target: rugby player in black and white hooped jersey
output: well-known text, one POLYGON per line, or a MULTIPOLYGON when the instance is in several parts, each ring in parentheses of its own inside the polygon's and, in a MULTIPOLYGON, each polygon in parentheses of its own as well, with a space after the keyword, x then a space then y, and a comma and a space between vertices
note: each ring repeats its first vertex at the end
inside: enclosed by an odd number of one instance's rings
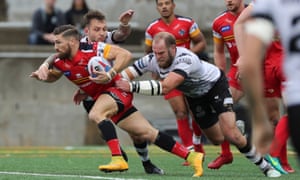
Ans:
MULTIPOLYGON (((86 36, 82 38, 80 42, 86 44, 94 42, 104 42, 110 44, 117 44, 123 42, 130 35, 131 29, 130 25, 130 21, 134 13, 134 10, 128 10, 122 13, 119 18, 120 24, 117 30, 109 31, 107 29, 107 25, 105 15, 99 11, 95 10, 91 10, 84 16, 84 20, 86 25, 85 30, 86 36)), ((148 153, 148 149, 147 142, 138 143, 133 142, 137 152, 141 158, 144 169, 147 174, 161 174, 159 175, 165 174, 163 170, 159 168, 151 162, 148 153)), ((95 102, 92 98, 86 96, 84 92, 77 90, 73 98, 74 103, 79 105, 82 100, 83 104, 86 111, 89 113, 95 102)), ((56 55, 52 55, 46 59, 44 63, 40 66, 37 72, 38 75, 41 80, 47 79, 48 69, 53 63, 56 55)), ((122 155, 127 159, 126 153, 122 149, 122 155)))
POLYGON ((122 75, 125 79, 117 81, 117 87, 128 92, 133 92, 146 95, 163 95, 175 88, 183 92, 194 117, 194 119, 199 125, 209 140, 214 144, 221 144, 225 139, 236 146, 241 153, 253 163, 258 166, 267 177, 277 177, 281 176, 279 172, 274 169, 256 150, 254 146, 240 132, 235 123, 235 114, 233 110, 233 102, 226 76, 219 68, 214 65, 199 59, 196 54, 185 48, 181 47, 176 47, 176 41, 172 34, 165 32, 160 32, 154 36, 152 44, 153 52, 139 59, 131 66, 122 71, 122 75), (143 75, 145 72, 157 73, 159 76, 159 80, 131 81, 127 81, 143 75))
POLYGON ((253 7, 252 16, 245 24, 245 28, 246 38, 243 43, 243 52, 246 54, 240 64, 241 71, 248 84, 247 89, 251 98, 251 105, 254 115, 259 118, 254 119, 254 127, 253 131, 260 134, 260 139, 256 139, 256 143, 259 144, 264 141, 265 132, 271 132, 267 118, 264 117, 265 112, 260 109, 255 111, 255 107, 262 107, 263 105, 260 99, 262 93, 261 89, 256 88, 261 86, 261 76, 257 76, 253 79, 253 72, 260 67, 262 56, 264 53, 265 47, 272 41, 275 27, 279 34, 284 48, 285 54, 283 65, 286 81, 284 89, 284 93, 285 103, 287 107, 288 118, 290 134, 292 142, 298 154, 300 158, 300 141, 299 142, 300 133, 299 129, 300 125, 299 117, 300 105, 300 98, 299 94, 300 90, 300 60, 300 10, 300 0, 256 0, 253 7))

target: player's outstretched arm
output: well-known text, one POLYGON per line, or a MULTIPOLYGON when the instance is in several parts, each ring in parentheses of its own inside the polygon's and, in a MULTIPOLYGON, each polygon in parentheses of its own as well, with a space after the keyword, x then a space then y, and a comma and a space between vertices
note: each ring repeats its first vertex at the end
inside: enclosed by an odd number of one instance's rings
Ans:
POLYGON ((47 82, 54 82, 60 78, 63 74, 62 72, 52 69, 49 69, 47 74, 46 77, 48 78, 44 79, 40 79, 39 76, 39 72, 40 74, 39 70, 37 70, 31 73, 30 76, 32 78, 34 78, 40 81, 47 82))
POLYGON ((176 73, 172 72, 167 77, 161 81, 152 80, 136 81, 131 81, 131 82, 126 79, 121 79, 116 82, 116 86, 124 91, 129 92, 139 93, 140 94, 154 96, 163 95, 168 93, 175 88, 184 81, 184 77, 176 73))
POLYGON ((39 80, 46 80, 48 77, 49 72, 49 68, 52 68, 54 61, 56 58, 56 54, 54 54, 50 55, 39 67, 38 70, 35 71, 35 73, 37 76, 39 80))
POLYGON ((121 14, 119 18, 120 24, 118 28, 113 34, 113 38, 115 41, 120 42, 124 41, 130 34, 132 30, 130 24, 129 24, 132 17, 134 13, 134 11, 130 9, 121 14))

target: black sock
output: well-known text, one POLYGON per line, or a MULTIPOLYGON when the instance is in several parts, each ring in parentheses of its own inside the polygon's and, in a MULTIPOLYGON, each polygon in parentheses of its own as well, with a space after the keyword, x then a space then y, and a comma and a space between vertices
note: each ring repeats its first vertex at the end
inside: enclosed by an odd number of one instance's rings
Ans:
POLYGON ((261 156, 261 154, 257 152, 255 147, 251 145, 249 141, 248 140, 246 146, 242 148, 238 148, 241 153, 244 154, 247 159, 248 159, 257 166, 263 171, 264 171, 268 168, 268 164, 265 159, 261 156))
POLYGON ((144 162, 149 160, 148 151, 147 145, 148 147, 148 145, 146 141, 144 142, 139 144, 135 143, 134 144, 136 151, 139 155, 142 161, 144 162))
POLYGON ((171 152, 176 142, 172 137, 160 131, 157 136, 156 140, 155 140, 154 144, 165 150, 169 152, 171 152))
POLYGON ((111 121, 107 119, 106 119, 102 121, 98 124, 99 131, 100 130, 102 133, 103 139, 107 142, 112 139, 117 139, 116 129, 115 128, 111 121))

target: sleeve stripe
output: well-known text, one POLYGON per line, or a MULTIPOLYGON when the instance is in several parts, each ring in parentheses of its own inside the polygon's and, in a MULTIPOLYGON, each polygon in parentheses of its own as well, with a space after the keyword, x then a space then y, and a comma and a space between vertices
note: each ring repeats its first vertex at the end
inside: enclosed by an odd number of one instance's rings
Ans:
POLYGON ((151 90, 151 95, 154 95, 154 89, 152 80, 150 80, 151 90))

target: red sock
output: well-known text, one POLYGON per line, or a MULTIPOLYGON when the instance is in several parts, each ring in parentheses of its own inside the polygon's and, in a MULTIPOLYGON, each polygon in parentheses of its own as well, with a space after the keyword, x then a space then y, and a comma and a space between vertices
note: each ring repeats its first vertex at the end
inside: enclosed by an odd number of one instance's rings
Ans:
POLYGON ((288 164, 287 151, 287 143, 285 143, 285 144, 282 148, 280 153, 280 157, 279 157, 281 164, 288 164))
POLYGON ((286 146, 286 143, 289 136, 288 125, 288 120, 286 115, 279 120, 279 121, 275 129, 275 133, 274 136, 270 149, 270 155, 274 157, 280 157, 281 152, 283 147, 286 146))
POLYGON ((107 144, 112 154, 112 156, 121 155, 121 151, 119 141, 118 139, 112 139, 108 141, 107 144))
POLYGON ((202 134, 202 132, 198 124, 196 124, 198 123, 193 120, 192 122, 192 126, 194 134, 197 136, 201 136, 202 134))
POLYGON ((221 152, 222 150, 221 154, 224 155, 231 155, 232 154, 230 150, 230 144, 226 139, 221 145, 221 152))
POLYGON ((184 146, 177 142, 176 142, 173 147, 171 151, 172 153, 182 158, 186 159, 188 154, 189 154, 189 153, 188 149, 184 147, 184 146))
POLYGON ((182 144, 186 147, 192 146, 193 142, 192 144, 192 131, 189 125, 189 121, 188 118, 183 118, 185 119, 177 119, 178 134, 182 141, 182 144))

